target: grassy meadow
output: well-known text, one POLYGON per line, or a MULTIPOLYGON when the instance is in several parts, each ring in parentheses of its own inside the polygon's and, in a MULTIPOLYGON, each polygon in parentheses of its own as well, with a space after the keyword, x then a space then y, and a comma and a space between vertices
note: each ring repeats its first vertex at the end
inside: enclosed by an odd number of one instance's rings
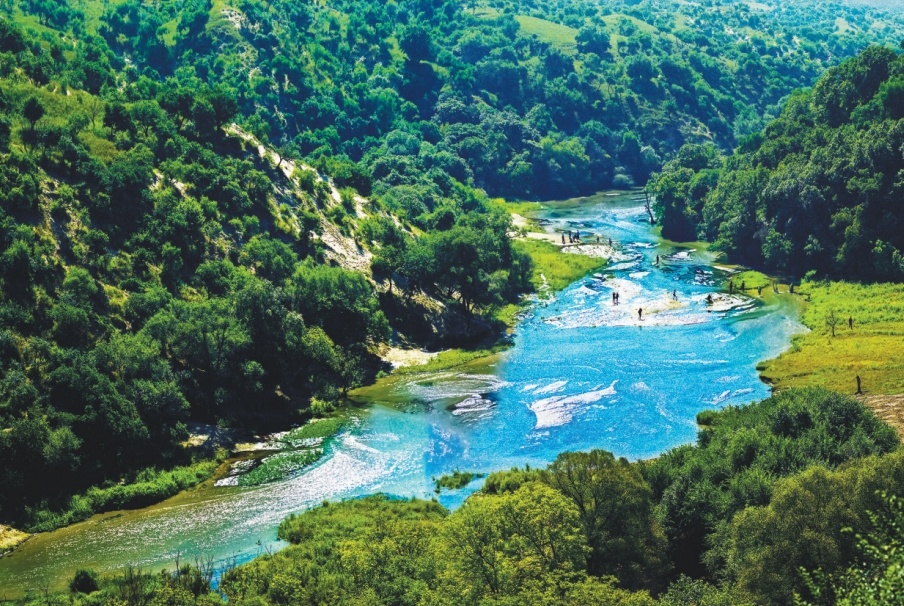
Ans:
POLYGON ((26 540, 29 536, 28 534, 7 526, 0 525, 0 554, 3 554, 11 550, 26 540))
POLYGON ((285 479, 290 475, 318 461, 325 454, 321 448, 284 452, 269 456, 262 460, 261 464, 250 471, 238 477, 238 486, 255 486, 285 479))
POLYGON ((819 386, 850 394, 856 391, 856 375, 861 376, 863 392, 867 395, 904 394, 904 284, 877 284, 865 285, 842 282, 804 282, 799 289, 801 295, 810 298, 801 320, 811 331, 793 338, 791 350, 759 367, 764 377, 781 389, 800 386, 819 386), (829 324, 833 314, 837 322, 833 338, 829 324), (848 325, 848 318, 853 318, 853 330, 848 325))
POLYGON ((514 249, 528 254, 534 262, 534 271, 532 280, 535 287, 542 296, 543 292, 547 287, 553 291, 560 290, 577 280, 585 276, 590 272, 605 265, 605 260, 577 254, 567 254, 562 252, 559 247, 547 241, 527 239, 513 241, 514 249))
POLYGON ((560 49, 567 52, 574 52, 576 48, 576 37, 578 30, 571 27, 535 17, 522 15, 517 15, 516 18, 520 26, 520 33, 526 36, 535 35, 540 40, 560 49))

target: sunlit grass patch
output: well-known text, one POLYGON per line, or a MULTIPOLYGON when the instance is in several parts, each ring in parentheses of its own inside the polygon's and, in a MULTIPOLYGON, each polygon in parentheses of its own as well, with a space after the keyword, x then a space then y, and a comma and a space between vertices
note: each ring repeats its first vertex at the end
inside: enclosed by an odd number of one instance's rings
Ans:
POLYGON ((341 430, 344 424, 344 420, 336 417, 329 417, 331 418, 316 419, 298 428, 291 431, 281 438, 280 442, 293 446, 310 441, 321 440, 335 435, 341 430))
POLYGON ((840 282, 804 282, 798 291, 811 299, 801 319, 812 332, 794 337, 790 351, 760 366, 763 376, 780 388, 809 385, 822 386, 845 393, 856 392, 856 376, 860 375, 864 392, 868 394, 904 394, 904 288, 903 284, 881 284, 865 285, 840 282), (835 337, 830 326, 833 317, 835 325, 835 337), (848 319, 853 321, 853 328, 849 328, 848 319))
POLYGON ((341 417, 329 417, 314 420, 287 433, 275 441, 276 447, 287 449, 263 458, 260 463, 249 471, 238 476, 237 483, 241 486, 255 486, 284 479, 318 461, 324 454, 323 443, 340 432, 347 420, 341 417))
POLYGON ((501 344, 488 349, 475 349, 471 350, 461 349, 454 349, 443 351, 434 357, 425 364, 401 367, 395 370, 393 374, 411 374, 444 370, 457 367, 482 358, 486 358, 505 351, 509 346, 505 344, 501 344))
POLYGON ((506 209, 510 212, 520 214, 526 217, 531 217, 535 213, 547 208, 547 207, 537 202, 505 202, 506 209))
POLYGON ((536 35, 541 41, 546 42, 563 50, 574 51, 576 47, 576 40, 577 30, 574 28, 531 16, 519 15, 515 17, 520 25, 520 33, 524 35, 536 35))
POLYGON ((535 287, 541 292, 548 287, 554 291, 562 289, 596 269, 606 265, 604 260, 577 254, 565 254, 555 245, 544 240, 517 240, 512 243, 515 249, 530 256, 534 264, 532 281, 535 287))
POLYGON ((29 536, 28 534, 7 526, 0 525, 0 555, 14 548, 18 545, 26 540, 29 536))
POLYGON ((494 313, 494 318, 509 327, 514 327, 517 323, 521 315, 529 305, 525 301, 520 304, 508 304, 502 307, 494 313))
POLYGON ((752 270, 746 270, 733 275, 730 278, 737 290, 742 288, 748 295, 752 291, 760 288, 765 289, 770 288, 773 282, 772 278, 760 272, 752 270))

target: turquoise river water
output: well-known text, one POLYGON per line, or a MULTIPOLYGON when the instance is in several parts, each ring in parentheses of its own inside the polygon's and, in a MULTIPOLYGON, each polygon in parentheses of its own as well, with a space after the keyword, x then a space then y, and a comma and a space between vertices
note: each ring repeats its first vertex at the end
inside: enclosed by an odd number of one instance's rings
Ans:
MULTIPOLYGON (((104 514, 70 527, 33 537, 11 555, 0 558, 0 600, 45 586, 60 587, 78 567, 110 572, 129 563, 149 570, 170 566, 178 555, 183 561, 211 557, 220 562, 245 561, 266 550, 277 549, 276 528, 283 517, 327 501, 381 492, 408 497, 434 498, 432 478, 458 469, 483 473, 522 465, 543 466, 562 451, 602 448, 633 460, 647 458, 696 438, 695 414, 701 410, 748 403, 769 396, 769 388, 759 380, 755 365, 787 349, 791 335, 802 330, 793 297, 773 297, 768 304, 748 297, 729 297, 719 288, 731 269, 718 267, 705 248, 665 242, 654 233, 635 194, 602 194, 587 199, 548 204, 543 216, 547 231, 581 230, 585 242, 613 239, 614 257, 607 267, 533 307, 515 329, 514 346, 502 356, 457 370, 391 377, 359 393, 358 399, 371 404, 354 413, 351 424, 327 444, 322 461, 290 479, 254 488, 206 486, 145 509, 104 514), (619 291, 620 305, 613 305, 612 290, 619 291)), ((441 494, 439 501, 454 509, 480 484, 476 482, 464 490, 441 494)))

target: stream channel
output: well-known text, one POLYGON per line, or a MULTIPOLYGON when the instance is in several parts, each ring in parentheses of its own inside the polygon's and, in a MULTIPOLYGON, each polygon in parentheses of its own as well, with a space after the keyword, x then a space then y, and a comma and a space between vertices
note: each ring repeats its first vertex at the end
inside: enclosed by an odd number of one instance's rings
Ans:
MULTIPOLYGON (((696 438, 695 413, 769 397, 769 387, 760 381, 755 365, 787 349, 792 334, 802 331, 795 296, 769 296, 765 301, 722 293, 721 286, 731 269, 719 266, 703 245, 679 245, 662 240, 650 226, 636 191, 547 204, 540 217, 550 233, 580 229, 585 242, 613 239, 615 257, 601 270, 532 307, 515 328, 513 347, 501 355, 448 371, 390 376, 357 392, 356 399, 369 405, 353 411, 350 423, 325 445, 326 455, 317 463, 286 480, 251 488, 206 485, 145 509, 106 513, 58 531, 37 535, 0 561, 0 598, 11 598, 46 586, 62 588, 78 567, 111 572, 130 563, 148 571, 172 566, 177 554, 183 562, 211 557, 220 562, 244 562, 264 551, 281 548, 275 531, 282 518, 328 500, 346 499, 378 492, 407 497, 435 498, 433 478, 458 470, 485 473, 520 465, 544 466, 562 451, 601 448, 632 460, 648 458, 696 438), (619 291, 620 305, 613 305, 612 289, 619 291), (711 292, 716 299, 711 306, 705 299, 711 292)), ((481 483, 477 480, 466 488, 439 495, 441 504, 454 509, 481 483)))

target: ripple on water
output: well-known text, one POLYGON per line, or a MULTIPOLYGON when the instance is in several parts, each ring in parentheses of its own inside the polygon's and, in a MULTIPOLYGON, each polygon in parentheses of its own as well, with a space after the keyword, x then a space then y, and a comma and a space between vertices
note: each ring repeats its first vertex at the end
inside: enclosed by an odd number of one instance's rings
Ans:
POLYGON ((458 417, 464 417, 465 420, 473 422, 488 418, 494 414, 496 409, 496 402, 476 394, 470 396, 453 407, 452 414, 458 417))
POLYGON ((507 382, 494 375, 483 374, 475 375, 457 372, 435 373, 403 384, 396 388, 396 393, 403 393, 420 400, 433 403, 441 401, 466 398, 479 393, 485 394, 495 392, 507 386, 507 382))
POLYGON ((537 388, 532 392, 536 395, 555 393, 563 391, 568 383, 568 380, 558 380, 560 381, 555 381, 543 387, 537 388))
POLYGON ((561 426, 571 422, 574 412, 578 407, 598 402, 607 396, 616 395, 615 386, 618 380, 614 380, 609 387, 602 389, 598 386, 590 391, 569 396, 554 396, 536 401, 529 405, 529 409, 536 415, 535 429, 542 429, 561 426))

